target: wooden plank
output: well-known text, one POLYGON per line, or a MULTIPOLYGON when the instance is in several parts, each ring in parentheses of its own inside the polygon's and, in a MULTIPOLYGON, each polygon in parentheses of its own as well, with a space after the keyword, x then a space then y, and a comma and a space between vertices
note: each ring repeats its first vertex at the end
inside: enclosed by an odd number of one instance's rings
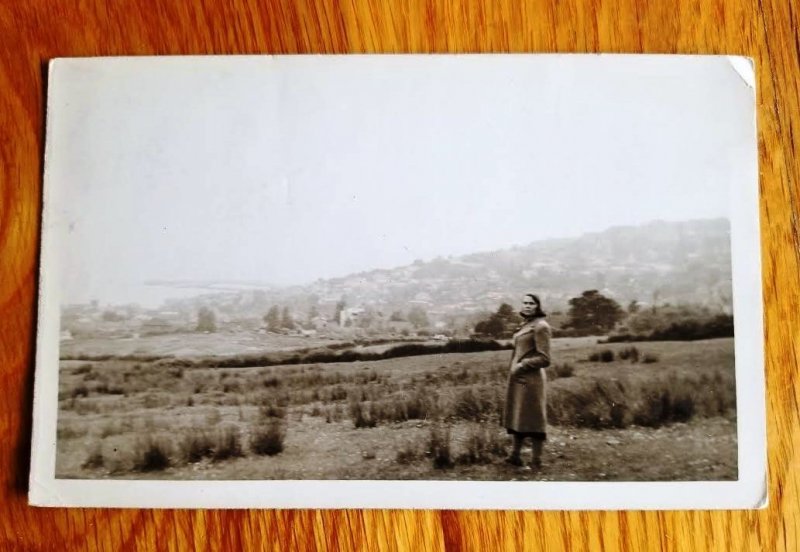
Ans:
POLYGON ((559 550, 794 550, 798 549, 800 416, 797 368, 800 339, 800 220, 798 216, 800 125, 800 22, 791 2, 700 1, 652 2, 642 0, 517 3, 511 0, 446 2, 442 0, 373 3, 332 0, 248 0, 158 3, 141 0, 97 1, 35 0, 0 4, 0 356, 0 386, 5 398, 0 404, 0 547, 23 549, 79 548, 124 549, 378 549, 473 550, 536 549, 559 550), (756 60, 759 130, 764 294, 766 315, 770 507, 756 512, 513 513, 509 512, 156 511, 32 509, 26 500, 32 393, 33 355, 43 139, 45 62, 52 57, 135 54, 347 52, 618 52, 747 54, 756 60))

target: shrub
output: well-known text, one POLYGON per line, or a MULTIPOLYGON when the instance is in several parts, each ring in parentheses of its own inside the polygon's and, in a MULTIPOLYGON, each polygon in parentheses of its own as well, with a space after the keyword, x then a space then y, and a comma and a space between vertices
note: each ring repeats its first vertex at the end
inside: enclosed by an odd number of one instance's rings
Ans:
POLYGON ((188 463, 194 463, 198 462, 204 458, 212 456, 215 446, 214 440, 209 432, 195 430, 184 437, 180 445, 180 453, 183 460, 188 463))
POLYGON ((695 340, 716 338, 723 337, 733 337, 734 333, 733 316, 720 314, 709 320, 702 321, 692 320, 688 320, 672 323, 666 328, 653 331, 650 336, 652 340, 672 340, 676 341, 685 340, 695 340))
POLYGON ((419 389, 410 395, 401 395, 400 400, 404 420, 413 419, 425 419, 434 414, 436 409, 436 395, 419 389))
POLYGON ((85 399, 77 400, 73 398, 73 406, 76 413, 80 415, 84 415, 92 413, 99 413, 101 410, 100 405, 96 401, 89 399, 85 399))
POLYGON ((416 461, 422 457, 422 453, 418 444, 411 440, 406 440, 396 453, 396 461, 400 464, 409 464, 416 461))
POLYGON ((627 389, 621 382, 604 380, 590 381, 575 380, 573 385, 558 388, 554 386, 548 391, 548 400, 547 404, 548 418, 554 424, 602 429, 620 426, 611 412, 615 405, 623 405, 628 400, 627 389))
POLYGON ((650 336, 642 335, 635 335, 627 333, 623 333, 619 334, 613 335, 601 340, 598 340, 598 343, 613 343, 630 342, 647 341, 650 336))
POLYGON ((166 441, 149 436, 146 439, 137 441, 134 447, 133 460, 133 470, 141 472, 159 471, 167 468, 173 464, 170 458, 170 446, 166 441))
POLYGON ((634 346, 622 349, 618 354, 620 359, 625 360, 629 360, 633 363, 639 362, 640 356, 640 352, 638 348, 634 346))
POLYGON ((559 338, 582 337, 588 334, 585 331, 572 329, 554 328, 552 331, 552 338, 559 338))
POLYGON ((73 372, 75 375, 86 374, 92 371, 93 367, 93 365, 89 363, 84 363, 86 364, 82 364, 75 368, 73 372))
POLYGON ((278 454, 284 450, 284 442, 286 435, 286 431, 285 427, 281 421, 273 418, 272 420, 268 421, 264 427, 260 427, 251 434, 250 443, 250 447, 254 454, 271 456, 278 454))
POLYGON ((57 440, 68 439, 72 439, 80 437, 86 435, 87 431, 85 427, 80 429, 74 425, 64 425, 63 423, 59 423, 57 427, 57 440))
POLYGON ((635 416, 633 421, 637 425, 648 427, 657 427, 674 422, 686 422, 694 416, 696 408, 695 397, 691 389, 681 386, 669 386, 668 388, 649 391, 646 395, 643 407, 635 416))
MULTIPOLYGON (((512 348, 510 344, 502 344, 494 340, 482 339, 461 339, 439 344, 406 343, 389 348, 382 352, 352 350, 354 343, 349 343, 313 349, 304 349, 287 352, 286 351, 255 355, 238 355, 230 357, 202 359, 191 364, 197 367, 229 367, 277 366, 279 365, 366 361, 419 355, 486 351, 512 348)), ((164 362, 169 365, 176 365, 184 361, 174 359, 164 362)), ((386 340, 375 340, 377 344, 386 340)))
POLYGON ((659 362, 660 359, 657 355, 648 353, 643 356, 642 362, 646 364, 659 362))
POLYGON ((419 343, 408 343, 393 347, 385 351, 381 356, 385 359, 410 356, 414 356, 438 353, 439 352, 444 352, 444 346, 438 345, 431 345, 419 343))
POLYGON ((343 415, 341 406, 340 404, 336 404, 332 406, 327 406, 325 410, 325 419, 326 423, 337 422, 341 420, 343 415))
POLYGON ((351 400, 349 404, 349 413, 355 428, 371 428, 377 426, 377 420, 373 413, 372 405, 369 403, 356 400, 351 400))
POLYGON ((285 418, 287 413, 287 407, 290 401, 289 393, 285 390, 279 391, 261 391, 252 397, 253 401, 259 408, 259 415, 262 420, 267 420, 271 418, 285 418))
POLYGON ((396 395, 378 400, 373 400, 368 407, 363 407, 366 413, 361 416, 369 418, 370 423, 395 422, 400 422, 413 419, 426 419, 435 415, 437 408, 437 394, 418 389, 411 393, 403 391, 396 395))
POLYGON ((222 429, 217 432, 214 437, 214 448, 211 457, 212 461, 220 461, 232 458, 240 457, 244 456, 240 433, 236 427, 230 426, 222 429))
POLYGON ((89 393, 89 389, 86 385, 82 383, 73 388, 70 395, 72 398, 83 397, 88 397, 89 393))
POLYGON ((143 403, 145 408, 151 409, 164 407, 170 405, 172 401, 172 395, 170 394, 159 392, 149 392, 143 396, 143 403))
POLYGON ((631 418, 628 406, 623 403, 612 403, 609 411, 610 421, 610 425, 611 427, 623 429, 629 426, 631 422, 631 418))
POLYGON ((262 379, 261 382, 262 386, 266 388, 279 387, 282 383, 280 379, 274 376, 269 376, 262 379))
POLYGON ((721 314, 711 316, 698 312, 692 313, 690 308, 685 312, 666 311, 655 314, 647 312, 639 313, 631 323, 632 328, 636 333, 625 333, 609 336, 605 342, 609 343, 622 342, 649 341, 688 341, 730 337, 734 337, 734 320, 731 315, 721 314))
POLYGON ((594 362, 605 362, 603 363, 613 362, 615 356, 614 351, 609 349, 605 349, 598 352, 591 353, 588 358, 589 361, 594 362))
POLYGON ((454 465, 451 452, 451 435, 449 427, 442 427, 438 425, 431 426, 429 437, 429 453, 431 457, 434 469, 443 469, 452 467, 454 465))
POLYGON ((514 348, 509 344, 501 344, 500 342, 493 340, 469 339, 453 339, 443 345, 444 352, 451 353, 481 352, 486 351, 494 351, 514 348))
POLYGON ((493 387, 485 386, 474 386, 465 388, 459 391, 452 405, 450 413, 453 417, 471 421, 481 421, 491 417, 498 412, 500 402, 496 391, 493 387))
POLYGON ((470 427, 465 444, 464 450, 458 457, 458 462, 465 464, 477 464, 490 463, 496 457, 504 456, 506 451, 505 444, 498 436, 496 431, 493 431, 483 426, 477 424, 470 427))
POLYGON ((574 366, 568 363, 559 364, 553 365, 547 368, 547 375, 553 379, 562 378, 568 378, 574 376, 574 366))
POLYGON ((184 368, 181 366, 172 366, 168 371, 168 373, 172 378, 177 379, 182 379, 184 375, 184 368))
POLYGON ((188 463, 195 463, 205 458, 210 458, 213 462, 244 456, 240 434, 237 428, 230 426, 213 432, 201 431, 193 431, 183 439, 180 449, 182 459, 188 463))
POLYGON ((98 394, 125 395, 125 389, 118 385, 110 384, 107 381, 103 380, 95 386, 93 391, 98 394))
POLYGON ((320 400, 325 403, 346 400, 348 397, 348 391, 342 384, 336 384, 336 385, 323 388, 319 393, 320 400))
POLYGON ((104 438, 113 435, 121 434, 124 430, 121 423, 118 421, 109 420, 106 424, 104 424, 100 431, 100 435, 104 438))
POLYGON ((277 418, 281 419, 286 417, 287 409, 276 404, 272 403, 271 404, 261 405, 259 408, 259 414, 262 419, 277 418))
POLYGON ((103 454, 101 445, 97 443, 90 453, 87 458, 82 465, 82 468, 87 469, 98 469, 104 467, 105 463, 105 459, 103 454))
POLYGON ((205 418, 205 424, 208 426, 214 426, 218 424, 221 420, 221 415, 218 409, 212 407, 207 411, 205 418))
POLYGON ((222 391, 227 394, 230 393, 242 393, 242 386, 240 381, 236 381, 230 382, 227 381, 223 383, 222 391))
POLYGON ((567 385, 552 386, 548 392, 548 417, 552 424, 598 429, 627 427, 632 424, 649 427, 659 427, 666 424, 688 421, 696 417, 708 417, 726 415, 736 408, 736 397, 735 382, 732 375, 726 376, 717 369, 712 378, 683 375, 673 372, 666 375, 658 374, 648 379, 590 381, 582 379, 570 380, 567 385))

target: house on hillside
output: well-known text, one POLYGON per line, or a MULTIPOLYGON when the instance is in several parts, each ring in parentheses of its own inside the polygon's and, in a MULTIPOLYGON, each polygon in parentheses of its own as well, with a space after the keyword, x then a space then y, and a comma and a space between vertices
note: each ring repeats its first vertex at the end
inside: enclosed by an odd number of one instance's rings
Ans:
POLYGON ((329 328, 328 327, 329 322, 326 316, 316 316, 311 319, 310 322, 314 329, 318 331, 329 328))
POLYGON ((384 330, 393 333, 401 333, 405 332, 410 333, 414 331, 414 325, 407 321, 397 321, 387 320, 384 325, 384 330))
POLYGON ((340 326, 344 327, 349 326, 356 326, 360 318, 364 313, 365 309, 357 307, 343 309, 340 313, 340 318, 339 322, 340 326))
POLYGON ((158 317, 152 317, 143 323, 140 328, 140 334, 145 335, 156 335, 169 333, 174 331, 174 326, 168 321, 158 317))

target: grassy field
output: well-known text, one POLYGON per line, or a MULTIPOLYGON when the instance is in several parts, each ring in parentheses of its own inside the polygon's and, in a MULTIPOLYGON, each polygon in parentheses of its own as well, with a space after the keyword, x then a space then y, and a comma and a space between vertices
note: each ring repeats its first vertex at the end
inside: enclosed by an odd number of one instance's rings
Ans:
POLYGON ((593 338, 553 340, 554 366, 548 369, 548 407, 551 424, 542 470, 536 473, 506 466, 502 460, 510 443, 499 423, 510 351, 427 355, 362 362, 238 368, 168 366, 162 363, 117 360, 61 362, 58 430, 57 477, 70 478, 262 479, 687 480, 737 479, 733 340, 598 345, 593 338))

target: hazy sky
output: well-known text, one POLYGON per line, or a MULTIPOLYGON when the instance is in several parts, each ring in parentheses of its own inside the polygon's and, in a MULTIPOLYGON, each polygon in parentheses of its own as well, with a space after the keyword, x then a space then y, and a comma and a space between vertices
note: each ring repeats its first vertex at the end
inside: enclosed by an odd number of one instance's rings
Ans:
POLYGON ((63 302, 136 300, 131 291, 147 279, 244 280, 297 284, 372 268, 398 266, 420 259, 501 248, 549 237, 566 237, 622 224, 728 216, 730 187, 743 184, 733 160, 754 154, 753 93, 725 57, 559 56, 366 56, 338 57, 292 57, 185 58, 78 60, 62 62, 51 73, 47 158, 49 201, 59 239, 63 302))

